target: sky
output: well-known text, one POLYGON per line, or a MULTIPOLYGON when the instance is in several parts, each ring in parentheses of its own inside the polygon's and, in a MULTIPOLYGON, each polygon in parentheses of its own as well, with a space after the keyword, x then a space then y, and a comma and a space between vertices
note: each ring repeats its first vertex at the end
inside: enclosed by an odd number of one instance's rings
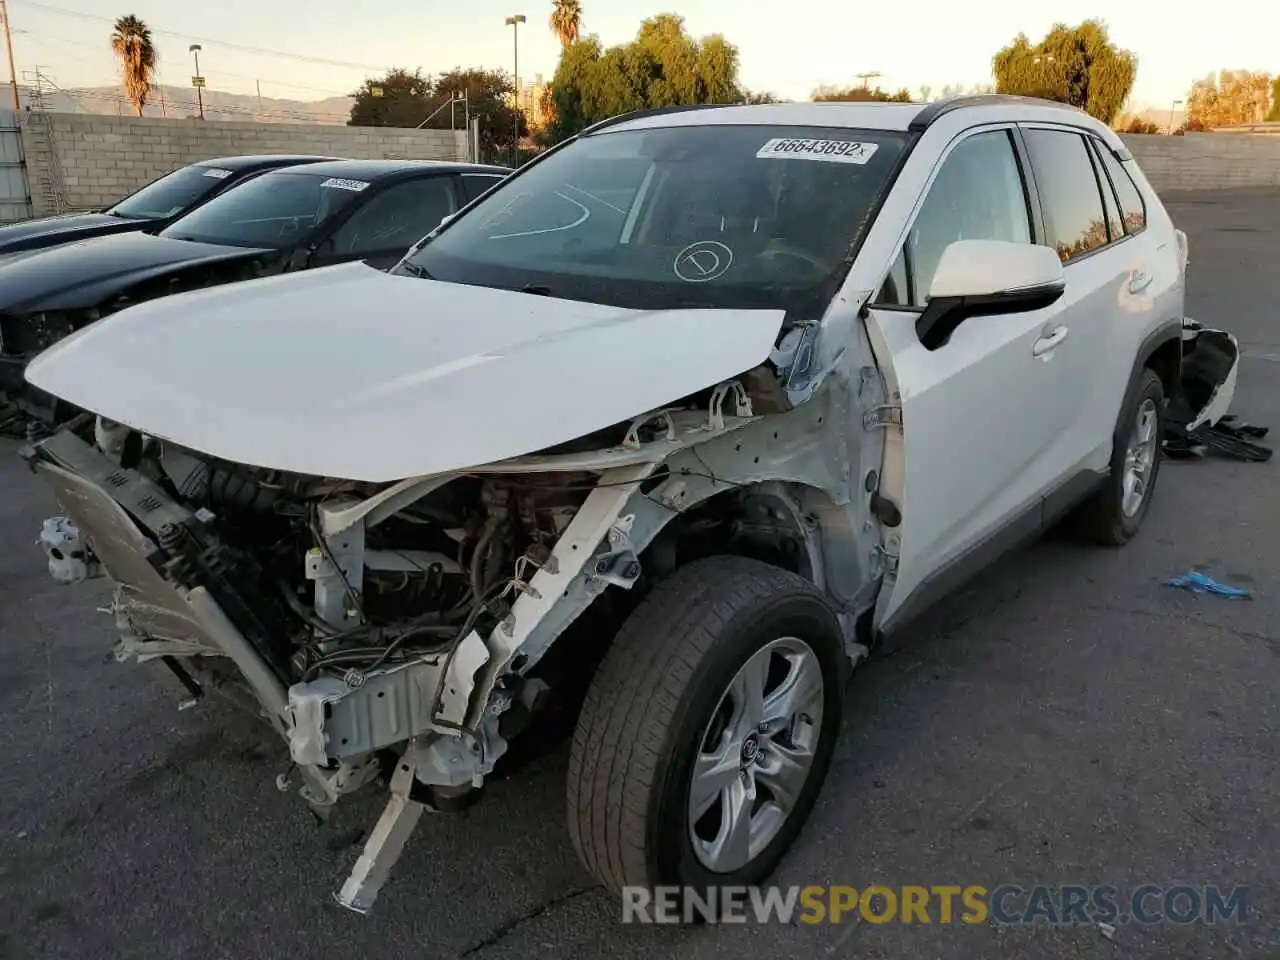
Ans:
MULTIPOLYGON (((872 4, 835 0, 789 0, 784 4, 746 4, 724 0, 583 0, 583 29, 610 45, 630 40, 642 18, 671 10, 683 15, 692 34, 722 33, 740 48, 743 84, 789 99, 805 99, 819 84, 852 84, 859 73, 880 72, 873 82, 892 89, 989 83, 992 54, 1021 31, 1038 40, 1056 20, 1104 19, 1114 41, 1138 54, 1139 70, 1132 101, 1135 108, 1162 108, 1184 98, 1192 80, 1220 69, 1249 69, 1280 73, 1274 38, 1280 35, 1280 4, 1271 0, 1217 0, 1212 9, 1216 29, 1204 29, 1201 15, 1179 15, 1166 0, 1095 0, 1064 18, 1062 0, 991 0, 962 4, 941 0, 872 4)), ((167 0, 8 0, 19 83, 31 81, 36 67, 61 88, 118 83, 116 63, 108 48, 110 24, 118 15, 135 14, 152 28, 161 57, 161 82, 187 86, 192 70, 188 44, 201 42, 200 68, 211 88, 270 97, 309 100, 350 93, 364 78, 396 65, 435 73, 457 66, 514 67, 513 31, 503 23, 512 13, 528 16, 519 33, 519 73, 523 83, 554 72, 559 47, 547 24, 551 0, 417 0, 362 0, 212 0, 181 5, 167 0)))

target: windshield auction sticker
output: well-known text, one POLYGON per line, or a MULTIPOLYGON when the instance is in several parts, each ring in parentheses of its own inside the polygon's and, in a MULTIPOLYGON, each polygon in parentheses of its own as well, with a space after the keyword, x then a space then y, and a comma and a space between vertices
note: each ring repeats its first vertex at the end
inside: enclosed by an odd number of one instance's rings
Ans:
POLYGON ((229 170, 218 168, 209 168, 203 174, 203 176, 221 180, 231 176, 231 171, 229 170))
POLYGON ((877 144, 863 142, 816 139, 776 138, 768 141, 757 152, 756 157, 763 159, 796 159, 861 165, 867 163, 878 148, 877 144))
POLYGON ((347 190, 357 192, 363 191, 369 186, 369 182, 339 178, 329 178, 322 182, 321 187, 347 190))

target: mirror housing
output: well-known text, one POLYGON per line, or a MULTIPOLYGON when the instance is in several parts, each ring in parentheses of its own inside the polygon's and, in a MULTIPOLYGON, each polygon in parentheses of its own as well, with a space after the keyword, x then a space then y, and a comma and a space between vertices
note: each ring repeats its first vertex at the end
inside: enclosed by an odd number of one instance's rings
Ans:
POLYGON ((1061 298, 1065 290, 1065 275, 1059 255, 1050 247, 1035 244, 990 240, 959 240, 948 245, 943 251, 930 288, 928 301, 916 324, 917 334, 926 349, 934 350, 944 345, 961 323, 970 318, 1028 312, 1048 307, 1061 298))

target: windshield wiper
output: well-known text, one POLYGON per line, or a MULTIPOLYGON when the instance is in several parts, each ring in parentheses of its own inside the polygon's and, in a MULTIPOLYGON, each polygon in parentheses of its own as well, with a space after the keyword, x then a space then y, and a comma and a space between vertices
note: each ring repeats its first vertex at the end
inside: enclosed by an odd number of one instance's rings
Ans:
POLYGON ((407 261, 400 264, 396 272, 404 274, 412 277, 424 279, 433 279, 427 271, 422 266, 407 261))
POLYGON ((549 287, 540 285, 529 284, 519 288, 519 292, 542 296, 551 296, 552 292, 549 287))

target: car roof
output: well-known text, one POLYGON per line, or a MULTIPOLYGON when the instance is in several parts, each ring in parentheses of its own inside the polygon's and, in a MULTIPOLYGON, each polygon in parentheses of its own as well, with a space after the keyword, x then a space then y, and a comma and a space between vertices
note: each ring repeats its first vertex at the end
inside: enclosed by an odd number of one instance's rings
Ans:
POLYGON ((370 182, 393 177, 407 176, 427 170, 440 173, 489 173, 505 176, 512 171, 496 166, 449 161, 409 160, 370 160, 333 160, 307 165, 305 169, 307 173, 323 176, 366 181, 370 182))
POLYGON ((274 154, 266 155, 248 155, 213 158, 196 162, 190 165, 200 167, 212 167, 237 171, 249 170, 265 167, 307 163, 319 161, 328 161, 336 158, 308 155, 274 154))
POLYGON ((927 103, 865 102, 805 102, 746 105, 707 105, 646 110, 617 116, 588 127, 584 134, 629 129, 651 129, 680 126, 739 125, 828 127, 906 132, 922 132, 937 120, 961 111, 975 122, 1059 122, 1087 128, 1102 136, 1114 147, 1121 143, 1110 129, 1083 111, 1069 105, 1034 98, 996 94, 948 98, 927 103))

